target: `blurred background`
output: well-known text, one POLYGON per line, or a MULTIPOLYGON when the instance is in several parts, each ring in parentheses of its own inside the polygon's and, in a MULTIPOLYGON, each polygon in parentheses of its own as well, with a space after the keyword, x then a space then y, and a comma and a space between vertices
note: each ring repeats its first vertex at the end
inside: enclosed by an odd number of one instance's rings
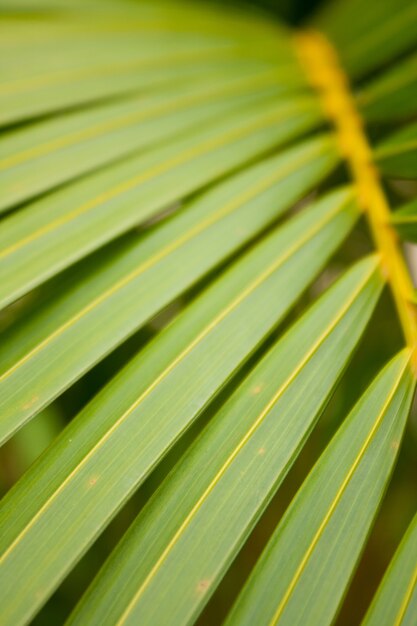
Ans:
POLYGON ((314 12, 316 7, 321 4, 321 0, 234 0, 227 0, 221 4, 227 4, 242 6, 248 6, 252 8, 260 9, 273 15, 277 15, 282 19, 291 24, 296 25, 304 21, 308 20, 309 16, 314 12))
MULTIPOLYGON (((222 583, 210 601, 199 621, 200 626, 215 626, 221 622, 293 495, 346 414, 379 369, 401 345, 401 334, 389 295, 386 292, 350 366, 304 450, 222 583)), ((182 308, 211 277, 207 279, 177 301, 80 380, 6 444, 0 455, 0 489, 5 493, 63 427, 131 357, 182 308)), ((350 589, 336 623, 340 626, 358 624, 398 543, 417 508, 417 415, 414 407, 404 443, 394 475, 350 589)), ((61 624, 109 553, 185 447, 244 376, 242 371, 199 420, 192 430, 132 498, 78 564, 34 621, 39 626, 61 624)), ((366 226, 361 223, 320 278, 305 295, 290 317, 292 321, 306 305, 333 282, 347 263, 373 249, 366 226)), ((226 0, 231 5, 248 5, 269 13, 272 20, 276 14, 292 25, 302 25, 320 3, 315 0, 226 0)), ((389 191, 394 199, 408 196, 410 189, 393 180, 389 191)), ((5 329, 18 309, 25 306, 25 302, 18 302, 0 318, 0 324, 5 329)), ((247 368, 266 351, 268 343, 255 356, 247 368)), ((347 175, 341 170, 335 175, 341 178, 347 175)))

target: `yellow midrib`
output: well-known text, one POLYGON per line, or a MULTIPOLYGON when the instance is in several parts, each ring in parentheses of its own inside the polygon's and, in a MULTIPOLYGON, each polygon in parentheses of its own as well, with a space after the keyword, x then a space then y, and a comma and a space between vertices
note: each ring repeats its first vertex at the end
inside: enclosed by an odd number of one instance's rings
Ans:
POLYGON ((383 270, 389 283, 407 345, 413 350, 413 369, 417 378, 417 310, 413 301, 414 288, 394 229, 390 226, 391 212, 373 158, 373 153, 368 141, 362 120, 351 92, 348 79, 339 62, 337 54, 332 45, 321 33, 312 31, 298 34, 295 39, 296 50, 312 86, 319 94, 324 111, 335 129, 339 147, 351 172, 357 191, 359 202, 367 218, 375 244, 381 255, 383 270))

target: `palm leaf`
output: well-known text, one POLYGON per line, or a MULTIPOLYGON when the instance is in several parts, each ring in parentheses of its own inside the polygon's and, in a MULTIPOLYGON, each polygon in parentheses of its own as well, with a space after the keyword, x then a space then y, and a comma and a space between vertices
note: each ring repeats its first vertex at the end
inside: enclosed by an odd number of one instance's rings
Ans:
POLYGON ((4 20, 4 29, 8 32, 2 39, 5 52, 11 55, 12 61, 4 68, 0 89, 2 97, 2 113, 0 123, 5 125, 107 98, 174 84, 178 81, 196 78, 201 70, 220 70, 225 64, 238 62, 242 68, 242 60, 273 60, 273 66, 286 65, 290 68, 294 66, 294 56, 290 46, 280 45, 264 23, 256 24, 248 31, 247 25, 239 23, 239 19, 210 18, 210 11, 199 10, 187 20, 187 10, 179 3, 173 11, 163 7, 155 10, 148 4, 143 7, 136 6, 131 12, 124 2, 124 10, 119 15, 114 3, 109 5, 110 13, 97 20, 97 14, 92 20, 88 13, 74 16, 65 12, 50 20, 36 20, 29 30, 29 37, 17 19, 4 20), (246 53, 248 40, 255 41, 263 43, 255 48, 260 52, 246 53), (60 56, 55 57, 57 42, 61 45, 60 56), (36 52, 31 45, 35 34, 36 52), (205 37, 195 36, 194 28, 205 37), (183 29, 192 31, 184 37, 183 29), (196 61, 201 64, 197 72, 196 61))
POLYGON ((381 67, 386 63, 406 52, 414 49, 417 39, 416 29, 417 19, 417 10, 414 3, 403 0, 385 0, 381 2, 371 1, 365 5, 359 0, 336 0, 331 3, 327 3, 314 21, 316 27, 324 31, 336 45, 344 66, 353 78, 358 79, 381 67))
POLYGON ((280 523, 230 615, 227 624, 273 624, 315 624, 324 626, 332 622, 386 487, 401 440, 415 385, 409 365, 411 352, 405 351, 392 360, 365 393, 313 469, 280 523), (270 584, 274 589, 274 595, 269 592, 270 584))
MULTIPOLYGON (((149 242, 149 249, 158 251, 158 258, 162 258, 200 233, 205 233, 210 225, 217 225, 217 230, 224 229, 224 218, 231 214, 244 230, 245 224, 240 207, 245 206, 252 200, 266 202, 264 195, 270 188, 276 203, 282 203, 285 209, 286 189, 292 194, 288 198, 288 207, 324 177, 338 159, 336 147, 330 138, 324 136, 290 149, 282 154, 256 164, 215 187, 212 191, 202 195, 188 203, 171 222, 169 227, 159 229, 158 233, 166 231, 167 235, 158 241, 149 242), (303 171, 303 181, 297 189, 291 175, 303 171), (165 252, 163 242, 169 242, 169 247, 165 252), (182 215, 192 214, 194 219, 182 215)), ((73 236, 77 231, 68 223, 54 227, 48 219, 48 213, 43 203, 15 213, 5 220, 0 237, 2 248, 0 263, 4 280, 0 288, 1 302, 6 305, 69 266, 93 249, 102 244, 102 226, 98 229, 84 227, 79 235, 73 236)), ((56 212, 60 196, 66 202, 66 192, 50 197, 50 209, 56 212)), ((258 219, 264 227, 269 221, 259 204, 254 219, 258 219)), ((232 236, 240 235, 233 229, 224 243, 233 251, 232 236)), ((280 215, 280 208, 275 205, 270 211, 270 221, 280 215)), ((132 241, 132 247, 139 242, 143 250, 144 238, 137 235, 132 241)), ((259 226, 252 231, 252 235, 260 230, 259 226)), ((256 211, 252 207, 250 217, 256 211)), ((129 247, 127 239, 124 247, 129 247)), ((212 263, 210 255, 207 259, 212 263)))
POLYGON ((381 171, 385 174, 392 177, 411 179, 416 178, 417 164, 417 124, 414 123, 394 133, 378 146, 375 152, 376 161, 381 171))
MULTIPOLYGON (((389 482, 414 391, 417 366, 417 315, 414 291, 399 239, 416 241, 414 183, 393 183, 388 196, 384 179, 417 179, 415 55, 417 12, 411 1, 328 0, 310 21, 315 30, 293 32, 279 20, 256 10, 183 1, 4 0, 0 12, 0 53, 6 61, 0 69, 0 213, 0 326, 4 327, 0 364, 0 435, 7 468, 12 460, 27 470, 7 492, 0 506, 0 599, 4 625, 28 624, 126 502, 133 522, 79 602, 72 602, 70 624, 195 624, 304 447, 349 362, 376 307, 384 284, 388 285, 406 344, 363 394, 302 485, 256 565, 225 623, 331 624, 340 608, 389 482), (78 414, 61 429, 60 407, 95 379, 78 414), (138 516, 133 495, 149 476, 145 489, 161 484, 138 516), (147 343, 140 335, 159 313, 166 320, 147 343), (337 264, 331 258, 339 251, 337 267, 343 274, 317 298, 337 264), (165 464, 172 470, 161 483, 165 464)), ((414 525, 406 536, 364 621, 373 625, 388 617, 397 625, 412 619, 415 592, 414 525)), ((365 358, 358 368, 368 380, 365 358)))
POLYGON ((14 587, 12 571, 22 581, 20 560, 31 544, 36 549, 49 551, 54 543, 54 558, 46 569, 42 557, 37 562, 43 564, 37 576, 29 569, 24 594, 11 596, 4 585, 2 592, 4 614, 10 622, 18 621, 42 599, 37 590, 42 576, 44 593, 48 592, 132 491, 136 488, 242 362, 280 319, 327 259, 341 234, 352 226, 356 217, 350 194, 339 193, 327 198, 305 214, 294 218, 293 222, 269 236, 207 291, 141 354, 69 426, 49 452, 49 462, 45 463, 46 455, 38 467, 37 485, 44 481, 43 495, 33 498, 23 517, 17 502, 28 497, 28 485, 23 479, 5 498, 1 514, 2 557, 1 567, 8 571, 8 582, 14 587), (268 306, 277 291, 282 294, 280 305, 268 306), (207 353, 217 362, 207 371, 207 353), (116 408, 109 413, 109 397, 116 408), (98 506, 103 507, 103 519, 98 516, 98 506), (105 475, 108 471, 111 478, 112 490, 105 475), (48 520, 54 520, 55 536, 48 520), (63 515, 62 522, 57 525, 58 515, 63 515), (81 506, 82 491, 86 502, 81 506), (19 511, 19 519, 12 520, 19 511), (277 258, 276 249, 282 249, 277 258))
POLYGON ((236 79, 236 66, 227 72, 227 66, 221 73, 219 68, 211 77, 206 73, 204 82, 200 80, 185 85, 181 95, 172 87, 147 97, 131 96, 90 109, 77 111, 62 118, 53 118, 37 125, 32 129, 14 133, 2 142, 0 164, 0 179, 3 189, 2 201, 4 209, 29 199, 43 192, 138 150, 168 143, 169 139, 179 137, 202 124, 227 116, 252 103, 275 97, 288 87, 285 81, 280 88, 280 71, 273 69, 267 69, 260 73, 258 67, 248 71, 244 66, 236 79))
MULTIPOLYGON (((40 203, 43 220, 47 222, 48 228, 41 228, 32 235, 39 240, 39 236, 69 224, 82 231, 84 227, 111 230, 111 234, 102 236, 101 243, 115 237, 167 205, 277 145, 286 141, 316 124, 320 118, 315 103, 307 98, 301 99, 298 106, 293 101, 276 104, 273 90, 256 106, 242 106, 242 111, 232 115, 230 109, 236 102, 228 104, 221 101, 217 107, 209 106, 208 115, 197 113, 194 124, 200 124, 217 115, 220 117, 197 133, 192 131, 193 124, 188 112, 187 123, 191 123, 191 131, 176 141, 164 143, 145 154, 140 154, 114 165, 111 169, 98 172, 95 176, 80 181, 74 191, 74 200, 70 203, 67 196, 61 194, 61 201, 45 197, 46 208, 40 203), (142 215, 134 214, 131 208, 138 202, 142 208, 142 215), (222 108, 230 111, 223 119, 221 112, 222 108), (118 216, 118 222, 114 224, 114 216, 118 216)), ((15 202, 26 198, 31 192, 23 190, 17 199, 11 183, 11 197, 5 194, 3 208, 8 208, 15 202)), ((256 102, 258 96, 250 97, 256 102)), ((35 188, 36 193, 43 190, 35 188)))
MULTIPOLYGON (((155 272, 159 269, 150 263, 149 281, 143 278, 142 271, 147 269, 147 257, 127 274, 114 280, 114 274, 119 268, 111 264, 113 283, 102 290, 103 277, 94 275, 77 283, 74 290, 65 289, 61 297, 41 308, 32 319, 24 320, 8 338, 7 355, 14 360, 5 367, 0 379, 3 416, 0 433, 3 441, 79 376, 136 329, 166 303, 172 268, 172 258, 163 264, 159 284, 165 291, 157 290, 158 306, 154 305, 155 272), (130 288, 132 281, 139 282, 140 290, 135 289, 136 300, 132 300, 130 288), (104 315, 107 321, 99 333, 94 332, 104 315), (55 365, 65 355, 61 368, 55 365), (74 347, 74 333, 80 344, 74 347)), ((218 329, 220 322, 234 328, 234 316, 258 315, 251 318, 255 335, 254 348, 268 330, 276 323, 315 276, 352 227, 358 215, 350 192, 342 191, 331 196, 305 215, 297 217, 281 231, 274 232, 267 238, 231 271, 232 278, 224 277, 225 283, 230 284, 226 298, 213 316, 213 331, 218 329), (262 297, 272 297, 271 289, 279 287, 284 290, 279 304, 270 310, 258 313, 258 309, 265 306, 262 297), (294 278, 291 267, 299 266, 303 273, 294 278)), ((246 340, 251 342, 250 322, 246 327, 246 340)), ((181 258, 178 264, 188 271, 181 258)), ((228 331, 220 341, 228 338, 228 331)), ((212 329, 209 323, 207 333, 212 329)))
POLYGON ((392 215, 392 222, 401 237, 406 240, 417 242, 417 201, 415 200, 401 207, 392 215))
POLYGON ((366 119, 373 122, 388 122, 394 120, 401 121, 405 118, 413 116, 417 113, 417 54, 413 54, 400 61, 382 75, 370 82, 364 89, 360 90, 357 96, 358 105, 366 119))
POLYGON ((417 517, 414 517, 389 567, 372 604, 363 622, 364 626, 375 626, 384 622, 405 626, 411 625, 415 619, 417 607, 417 573, 416 569, 417 557, 417 517))
POLYGON ((381 276, 377 263, 374 259, 363 261, 335 284, 290 330, 254 369, 211 422, 156 494, 113 555, 70 623, 85 624, 97 619, 102 623, 168 623, 171 618, 176 623, 186 623, 196 616, 214 590, 218 581, 284 477, 314 424, 363 330, 380 292, 381 276), (228 506, 230 493, 234 494, 233 510, 228 506), (177 494, 182 494, 180 507, 177 494), (119 574, 114 576, 115 565, 119 574))

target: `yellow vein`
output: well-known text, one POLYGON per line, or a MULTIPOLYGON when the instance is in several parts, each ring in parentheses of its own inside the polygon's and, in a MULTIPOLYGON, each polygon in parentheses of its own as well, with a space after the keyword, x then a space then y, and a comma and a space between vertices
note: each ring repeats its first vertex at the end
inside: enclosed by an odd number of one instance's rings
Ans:
POLYGON ((111 436, 117 429, 152 391, 166 378, 175 367, 181 363, 192 350, 196 347, 230 314, 248 297, 259 287, 281 266, 300 250, 338 214, 346 207, 346 201, 331 210, 320 220, 316 223, 268 267, 262 272, 200 332, 180 354, 174 359, 136 400, 115 422, 112 426, 97 442, 85 456, 71 471, 54 493, 49 497, 30 521, 0 557, 0 564, 4 561, 30 529, 47 509, 53 501, 64 489, 71 480, 83 467, 96 452, 111 436))
POLYGON ((299 565, 285 593, 283 598, 270 622, 270 626, 275 626, 282 614, 292 594, 306 567, 309 560, 325 530, 328 523, 345 492, 348 485, 369 447, 386 413, 410 363, 411 353, 410 349, 405 349, 404 354, 408 353, 408 358, 406 359, 403 367, 379 413, 365 441, 338 490, 328 510, 314 536, 299 565))
POLYGON ((171 253, 175 251, 194 237, 200 234, 209 227, 261 193, 269 187, 297 170, 311 160, 311 154, 307 153, 296 161, 288 164, 258 180, 250 187, 233 198, 220 209, 194 226, 180 237, 162 249, 114 284, 92 301, 75 315, 57 329, 43 341, 38 344, 21 359, 0 376, 0 382, 7 378, 18 368, 48 345, 52 341, 94 309, 153 266, 171 253))
POLYGON ((293 116, 297 103, 299 110, 308 110, 310 106, 310 101, 306 99, 284 104, 274 111, 263 115, 257 114, 256 119, 245 123, 209 138, 204 141, 198 141, 198 134, 192 137, 193 145, 137 175, 118 184, 82 204, 75 209, 50 222, 14 244, 3 250, 0 254, 1 258, 34 241, 40 237, 60 227, 99 205, 112 200, 118 196, 130 191, 139 185, 149 181, 164 173, 193 159, 209 153, 214 150, 222 148, 249 135, 254 132, 267 128, 272 123, 283 120, 287 116, 293 116))
POLYGON ((398 614, 393 625, 394 626, 400 626, 403 621, 411 601, 412 596, 417 583, 417 567, 416 567, 411 578, 410 583, 407 589, 402 603, 401 604, 398 614))
POLYGON ((115 625, 119 626, 124 623, 134 606, 152 582, 161 566, 186 530, 199 510, 218 484, 223 476, 244 447, 262 424, 276 403, 294 381, 336 327, 343 317, 350 309, 353 303, 363 290, 379 267, 375 264, 358 286, 339 310, 331 322, 298 364, 290 375, 273 396, 231 453, 186 517, 174 535, 129 603, 127 607, 115 625))
POLYGON ((384 271, 386 272, 393 297, 407 344, 414 352, 412 362, 414 372, 417 377, 417 311, 413 301, 414 288, 400 248, 395 230, 390 227, 391 213, 373 158, 373 153, 366 136, 361 118, 358 112, 348 83, 348 79, 340 65, 335 51, 327 39, 319 33, 309 32, 297 36, 295 42, 297 51, 310 82, 319 93, 324 111, 335 127, 340 149, 346 160, 357 188, 359 202, 365 212, 375 244, 381 254, 384 271))
POLYGON ((145 107, 138 111, 137 106, 143 102, 134 101, 135 110, 126 114, 92 125, 80 130, 73 131, 32 147, 6 157, 0 161, 0 170, 4 170, 21 164, 31 159, 52 154, 56 150, 71 146, 79 142, 94 138, 108 132, 120 129, 131 124, 154 118, 166 112, 170 113, 190 105, 208 101, 213 97, 244 92, 253 88, 276 83, 282 74, 271 70, 256 76, 245 77, 231 84, 229 78, 227 84, 216 84, 208 86, 196 83, 197 90, 190 94, 177 96, 175 92, 170 91, 163 101, 155 103, 148 99, 144 103, 145 107))

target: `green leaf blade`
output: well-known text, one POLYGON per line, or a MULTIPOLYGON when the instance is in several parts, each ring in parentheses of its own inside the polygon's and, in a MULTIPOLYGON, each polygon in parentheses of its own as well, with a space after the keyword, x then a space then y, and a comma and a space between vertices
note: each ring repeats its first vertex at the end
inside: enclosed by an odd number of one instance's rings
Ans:
POLYGON ((338 192, 327 197, 264 240, 196 301, 142 353, 65 429, 59 439, 8 495, 2 504, 1 522, 2 571, 8 584, 1 589, 5 624, 19 624, 35 612, 111 517, 232 375, 274 327, 313 278, 353 225, 358 215, 350 193, 338 192), (23 594, 10 593, 16 586, 16 576, 23 594), (27 554, 31 553, 31 567, 27 567, 27 554), (22 557, 26 564, 22 570, 22 557))
POLYGON ((378 626, 385 623, 395 626, 413 626, 417 612, 417 516, 415 516, 393 558, 363 622, 363 626, 378 626))
POLYGON ((382 2, 369 2, 365 5, 361 0, 341 0, 324 4, 322 9, 314 19, 316 27, 325 32, 334 43, 340 55, 343 65, 353 79, 360 79, 364 77, 405 53, 414 49, 417 41, 417 9, 414 3, 407 0, 386 0, 382 2))
POLYGON ((98 621, 103 624, 171 623, 184 624, 194 621, 282 480, 302 446, 354 348, 375 306, 383 284, 378 262, 372 259, 359 264, 338 281, 287 333, 268 353, 231 397, 169 476, 118 547, 70 620, 71 624, 90 624, 98 621))
POLYGON ((226 622, 228 626, 235 624, 306 624, 325 626, 331 624, 360 554, 389 479, 398 450, 415 387, 410 365, 410 350, 406 349, 392 360, 374 381, 356 405, 309 475, 278 526, 226 622))
MULTIPOLYGON (((115 253, 88 262, 88 267, 81 266, 58 286, 57 293, 34 314, 7 334, 1 359, 0 400, 3 417, 0 440, 7 437, 70 384, 166 305, 269 224, 305 193, 334 166, 336 159, 333 142, 324 136, 264 161, 231 178, 200 197, 145 238, 135 237, 115 253), (303 183, 297 178, 303 174, 303 183)), ((22 280, 31 276, 31 266, 24 263, 22 280)))
POLYGON ((394 66, 362 88, 357 95, 357 103, 363 115, 367 121, 374 123, 397 121, 401 122, 417 113, 417 54, 414 54, 394 66))
POLYGON ((135 92, 154 90, 166 85, 194 78, 211 68, 221 72, 226 65, 265 62, 277 67, 286 66, 301 78, 285 29, 271 29, 264 20, 258 30, 255 25, 240 32, 232 25, 228 33, 222 10, 222 19, 215 19, 210 32, 203 33, 206 20, 201 15, 194 27, 190 23, 185 30, 186 19, 179 25, 178 3, 171 12, 163 9, 156 13, 149 26, 136 13, 130 21, 126 15, 107 17, 96 29, 90 15, 77 15, 74 22, 67 15, 32 21, 27 14, 20 20, 4 20, 6 33, 2 33, 3 53, 9 60, 2 68, 0 91, 2 102, 0 125, 7 125, 62 111, 135 92), (254 45, 255 41, 263 42, 258 46, 254 45))
POLYGON ((0 239, 0 265, 4 278, 0 292, 0 303, 4 306, 33 287, 136 226, 157 215, 168 206, 238 167, 265 153, 268 149, 282 144, 303 134, 306 129, 316 126, 318 120, 316 107, 309 101, 302 101, 298 106, 293 102, 278 105, 269 101, 265 106, 257 107, 235 114, 233 119, 219 120, 200 132, 175 140, 143 156, 131 158, 126 162, 109 166, 103 170, 41 199, 6 220, 0 239))
POLYGON ((402 239, 416 243, 417 243, 417 200, 414 200, 401 207, 396 211, 392 215, 391 221, 402 239))
POLYGON ((11 133, 4 139, 0 148, 0 183, 2 190, 0 210, 6 210, 78 177, 136 152, 143 151, 167 143, 172 139, 202 128, 206 124, 243 111, 246 106, 259 103, 260 107, 269 98, 281 99, 286 83, 285 77, 275 70, 259 71, 234 68, 232 72, 226 69, 213 76, 205 76, 204 82, 195 81, 183 86, 178 96, 178 86, 149 96, 137 95, 115 103, 109 103, 59 117, 55 117, 11 133))
POLYGON ((413 123, 394 133, 380 144, 376 148, 374 154, 376 162, 381 172, 390 177, 405 179, 417 179, 417 124, 413 123))

